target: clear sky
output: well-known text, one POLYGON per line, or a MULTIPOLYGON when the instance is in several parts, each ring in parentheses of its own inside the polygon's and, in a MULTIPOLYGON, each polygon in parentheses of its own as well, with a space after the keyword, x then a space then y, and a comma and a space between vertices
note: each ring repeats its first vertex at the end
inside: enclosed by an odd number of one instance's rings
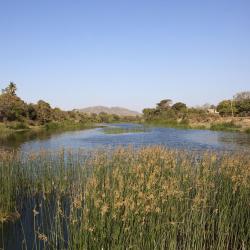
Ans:
POLYGON ((164 0, 110 0, 40 0, 0 0, 0 88, 4 87, 9 81, 14 81, 18 87, 18 95, 28 102, 35 102, 40 99, 50 102, 53 107, 58 106, 64 109, 78 108, 95 105, 122 106, 139 111, 145 107, 152 107, 161 99, 169 98, 175 101, 182 101, 190 105, 202 104, 207 102, 216 104, 221 99, 230 98, 237 92, 250 89, 250 0, 244 0, 181 0, 172 1, 164 0))

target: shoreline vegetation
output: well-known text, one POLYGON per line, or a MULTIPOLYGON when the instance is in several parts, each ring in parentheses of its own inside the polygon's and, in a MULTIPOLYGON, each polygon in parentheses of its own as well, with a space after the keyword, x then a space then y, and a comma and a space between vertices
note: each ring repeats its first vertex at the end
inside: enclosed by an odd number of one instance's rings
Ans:
POLYGON ((98 151, 88 154, 80 151, 76 153, 69 151, 62 150, 55 153, 45 151, 29 155, 24 158, 18 154, 7 152, 0 152, 0 170, 1 174, 0 203, 0 247, 11 249, 31 248, 46 249, 115 249, 120 248, 145 249, 246 249, 250 244, 250 213, 249 206, 250 184, 250 161, 249 154, 243 153, 224 153, 220 154, 205 152, 198 157, 190 152, 171 150, 156 146, 137 150, 132 148, 120 148, 110 152, 98 151), (15 237, 8 241, 8 235, 13 235, 11 230, 15 230, 15 237))
POLYGON ((104 123, 125 122, 132 122, 138 120, 139 118, 135 116, 119 116, 115 114, 109 114, 102 112, 98 114, 87 114, 76 110, 64 111, 59 108, 52 108, 49 103, 42 100, 40 100, 35 104, 30 103, 28 104, 16 95, 17 87, 13 82, 11 82, 6 88, 2 90, 2 94, 0 94, 0 140, 14 134, 29 131, 31 132, 48 131, 72 130, 89 128, 99 126, 104 123))
POLYGON ((217 106, 213 105, 205 104, 204 106, 195 108, 193 107, 189 108, 185 103, 180 102, 174 103, 169 99, 165 99, 156 104, 156 108, 147 108, 143 110, 143 118, 144 122, 152 125, 188 129, 198 129, 222 131, 239 132, 244 132, 249 133, 250 129, 250 92, 242 92, 235 95, 233 100, 224 100, 220 102, 217 106))
POLYGON ((250 133, 250 92, 243 92, 236 95, 233 100, 223 100, 217 106, 205 104, 204 107, 188 108, 185 103, 178 102, 173 104, 172 100, 168 99, 163 100, 158 103, 155 108, 145 108, 141 116, 120 116, 116 114, 110 114, 102 112, 98 114, 92 113, 83 113, 78 110, 64 111, 59 108, 52 108, 48 102, 40 100, 35 104, 28 104, 16 95, 17 86, 12 82, 4 89, 0 95, 0 140, 13 134, 27 131, 31 131, 35 132, 40 131, 74 130, 95 127, 105 123, 118 123, 125 122, 147 124, 158 126, 170 127, 184 129, 207 129, 220 131, 241 132, 250 133))
POLYGON ((158 120, 142 123, 147 125, 154 126, 165 127, 181 129, 188 129, 209 130, 216 131, 233 132, 250 133, 250 118, 243 118, 237 119, 238 118, 231 119, 225 118, 221 118, 219 119, 218 119, 214 122, 203 122, 199 123, 193 122, 195 123, 189 122, 184 122, 160 120, 158 120))

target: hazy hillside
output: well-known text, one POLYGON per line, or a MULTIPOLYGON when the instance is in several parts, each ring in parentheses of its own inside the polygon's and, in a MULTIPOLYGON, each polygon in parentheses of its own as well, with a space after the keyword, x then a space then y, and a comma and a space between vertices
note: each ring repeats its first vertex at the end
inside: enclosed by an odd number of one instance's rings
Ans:
POLYGON ((122 116, 131 116, 142 115, 138 112, 134 111, 124 108, 120 107, 111 107, 99 106, 95 106, 93 107, 89 107, 81 109, 78 109, 76 110, 85 113, 94 113, 98 114, 102 112, 104 112, 110 114, 116 114, 122 116))

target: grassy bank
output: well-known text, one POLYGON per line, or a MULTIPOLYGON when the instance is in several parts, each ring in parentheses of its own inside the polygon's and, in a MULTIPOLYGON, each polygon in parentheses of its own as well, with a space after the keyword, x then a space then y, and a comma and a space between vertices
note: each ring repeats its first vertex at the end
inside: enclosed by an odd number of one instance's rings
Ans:
POLYGON ((7 127, 4 123, 0 123, 0 137, 3 137, 12 133, 13 130, 7 127))
POLYGON ((179 122, 176 120, 156 120, 152 121, 146 121, 145 124, 148 125, 152 126, 175 128, 186 129, 190 129, 192 128, 189 123, 188 121, 183 121, 179 122))
POLYGON ((211 124, 210 127, 211 130, 222 131, 226 131, 237 132, 241 131, 241 127, 240 125, 236 125, 233 121, 229 122, 215 123, 213 123, 211 124))
POLYGON ((104 133, 107 134, 119 134, 136 133, 142 133, 148 131, 147 128, 143 127, 124 128, 120 127, 104 127, 103 130, 104 133))
POLYGON ((10 233, 12 241, 19 239, 24 247, 52 249, 190 249, 246 249, 250 244, 250 211, 249 207, 250 185, 250 158, 248 154, 229 154, 217 155, 213 153, 203 153, 199 157, 183 151, 170 151, 160 147, 152 147, 139 150, 117 148, 116 152, 97 152, 87 155, 83 152, 74 153, 62 151, 57 153, 50 153, 42 152, 36 155, 30 155, 23 159, 19 155, 1 152, 0 158, 1 187, 0 196, 0 220, 2 224, 1 234, 4 240, 6 227, 14 220, 21 225, 19 237, 10 233))
POLYGON ((95 127, 95 124, 93 123, 87 123, 67 121, 63 121, 65 122, 51 122, 43 126, 44 129, 52 131, 55 130, 78 130, 88 128, 95 127))
POLYGON ((17 134, 15 133, 26 132, 38 132, 48 131, 52 132, 55 131, 59 131, 78 130, 88 128, 95 127, 95 124, 91 123, 85 123, 70 121, 63 121, 61 122, 51 122, 44 125, 29 125, 25 123, 20 122, 16 122, 0 123, 0 139, 3 139, 8 137, 9 136, 17 134))
POLYGON ((239 121, 231 120, 221 118, 217 120, 219 121, 215 121, 201 122, 199 123, 186 120, 182 121, 172 120, 162 120, 148 121, 144 122, 144 124, 154 126, 185 129, 196 129, 207 130, 220 131, 237 132, 241 132, 250 133, 249 123, 246 125, 242 125, 239 121))

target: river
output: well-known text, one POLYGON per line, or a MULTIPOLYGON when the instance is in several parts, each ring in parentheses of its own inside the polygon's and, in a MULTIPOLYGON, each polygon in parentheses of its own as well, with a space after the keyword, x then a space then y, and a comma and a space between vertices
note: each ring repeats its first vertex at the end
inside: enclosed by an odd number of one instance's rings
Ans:
POLYGON ((228 150, 233 151, 250 149, 250 135, 245 133, 233 132, 226 132, 205 130, 185 129, 167 128, 148 126, 137 124, 108 124, 103 127, 83 130, 57 133, 45 132, 37 134, 31 133, 25 133, 12 136, 1 142, 0 147, 15 148, 25 152, 38 151, 42 149, 49 150, 58 150, 62 148, 69 149, 85 149, 89 150, 94 149, 112 149, 118 146, 132 146, 136 148, 153 145, 161 145, 173 149, 200 150, 228 150))

